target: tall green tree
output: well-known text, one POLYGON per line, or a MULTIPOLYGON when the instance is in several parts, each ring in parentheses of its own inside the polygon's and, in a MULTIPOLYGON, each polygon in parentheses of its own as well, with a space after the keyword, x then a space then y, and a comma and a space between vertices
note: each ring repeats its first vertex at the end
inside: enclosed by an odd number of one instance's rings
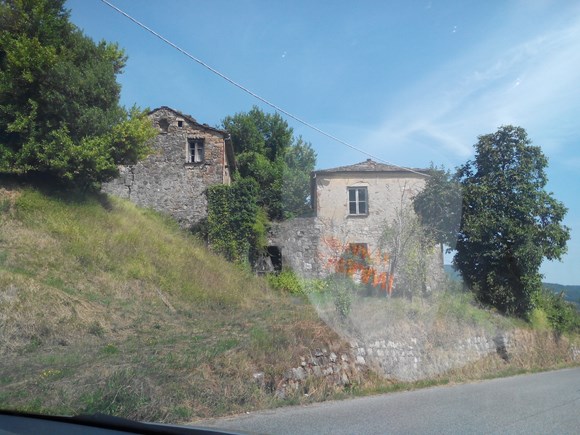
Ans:
POLYGON ((309 143, 304 142, 302 138, 298 137, 292 146, 288 148, 285 154, 285 164, 283 173, 282 194, 284 216, 285 218, 307 214, 311 212, 310 200, 311 190, 311 173, 314 169, 316 164, 316 154, 311 147, 309 143))
POLYGON ((457 180, 449 170, 432 165, 428 172, 429 176, 426 181, 426 185, 424 189, 416 195, 413 201, 413 207, 422 224, 433 241, 440 243, 446 246, 449 252, 455 249, 460 224, 462 207, 462 197, 461 186, 457 180))
POLYGON ((134 163, 147 153, 147 142, 155 133, 144 112, 136 108, 127 110, 119 105, 120 87, 115 78, 121 73, 127 59, 123 51, 115 44, 103 42, 95 43, 69 21, 69 12, 64 7, 64 0, 0 0, 0 171, 17 173, 40 172, 74 185, 85 187, 117 176, 117 164, 134 163))
POLYGON ((236 114, 225 118, 222 122, 222 128, 230 133, 236 156, 239 177, 254 179, 260 187, 258 198, 258 204, 266 209, 270 220, 281 220, 304 213, 308 208, 308 201, 310 193, 310 173, 314 170, 316 155, 309 143, 294 137, 293 130, 279 114, 269 114, 254 106, 249 112, 236 114))
MULTIPOLYGON (((559 259, 566 251, 566 244, 570 236, 568 228, 562 224, 567 208, 544 189, 548 180, 545 172, 548 162, 540 147, 532 145, 524 128, 508 125, 500 128, 494 133, 480 136, 475 148, 475 157, 457 169, 454 179, 461 186, 462 196, 461 222, 456 234, 448 233, 448 239, 457 236, 456 253, 454 257, 454 264, 461 274, 465 282, 476 294, 479 300, 506 313, 524 317, 533 309, 534 296, 542 289, 540 266, 544 259, 559 259)), ((428 222, 429 207, 416 207, 423 219, 428 222)), ((440 222, 439 229, 445 233, 445 224, 442 219, 433 219, 440 222)), ((430 192, 434 199, 438 192, 430 192)))

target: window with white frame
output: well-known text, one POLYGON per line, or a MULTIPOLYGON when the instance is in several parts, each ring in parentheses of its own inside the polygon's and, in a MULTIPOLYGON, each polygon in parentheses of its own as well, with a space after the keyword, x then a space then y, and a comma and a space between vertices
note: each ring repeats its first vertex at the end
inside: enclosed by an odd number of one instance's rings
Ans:
POLYGON ((197 139, 189 138, 188 143, 186 161, 189 163, 202 163, 204 160, 204 139, 197 139))
POLYGON ((368 194, 367 187, 348 187, 348 195, 349 215, 368 215, 368 194))

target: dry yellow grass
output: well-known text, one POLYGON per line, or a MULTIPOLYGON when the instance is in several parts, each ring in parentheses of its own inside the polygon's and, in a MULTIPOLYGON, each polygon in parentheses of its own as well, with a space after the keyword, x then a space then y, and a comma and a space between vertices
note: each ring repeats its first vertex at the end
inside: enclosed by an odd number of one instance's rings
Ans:
POLYGON ((274 385, 309 349, 330 345, 339 348, 344 345, 338 336, 323 324, 309 305, 272 291, 264 281, 208 252, 204 246, 165 217, 117 199, 94 195, 83 198, 9 185, 0 190, 2 209, 0 240, 0 392, 0 406, 54 413, 104 412, 142 420, 181 421, 276 405, 272 392, 258 387, 252 373, 263 371, 274 385))

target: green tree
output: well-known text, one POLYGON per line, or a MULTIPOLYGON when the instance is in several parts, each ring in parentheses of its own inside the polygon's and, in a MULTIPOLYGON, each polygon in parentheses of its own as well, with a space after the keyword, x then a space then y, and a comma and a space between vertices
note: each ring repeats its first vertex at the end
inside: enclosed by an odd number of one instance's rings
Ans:
POLYGON ((545 190, 547 179, 545 172, 548 162, 540 147, 532 145, 525 130, 521 127, 503 126, 494 133, 480 136, 475 148, 475 158, 458 168, 456 176, 462 187, 463 195, 462 217, 454 261, 464 280, 476 293, 479 300, 507 313, 525 317, 533 307, 533 296, 542 289, 540 267, 543 259, 560 259, 566 250, 566 243, 569 238, 569 229, 561 223, 568 209, 545 190))
POLYGON ((431 165, 431 167, 428 172, 429 176, 426 181, 426 185, 424 189, 416 195, 413 201, 413 206, 415 211, 427 233, 435 242, 440 243, 446 246, 449 252, 455 249, 461 217, 462 201, 462 197, 461 186, 449 170, 431 165))
POLYGON ((281 220, 304 213, 307 209, 310 192, 310 174, 314 169, 316 156, 309 143, 304 142, 301 138, 294 138, 293 130, 279 114, 267 114, 255 106, 248 112, 226 117, 222 122, 222 128, 230 133, 236 156, 238 175, 242 178, 253 178, 260 187, 258 204, 266 209, 270 220, 281 220))
POLYGON ((135 108, 127 110, 119 105, 120 86, 115 77, 122 72, 127 57, 117 45, 104 42, 95 43, 69 22, 69 13, 64 7, 64 0, 0 0, 0 171, 16 173, 42 173, 78 187, 87 187, 117 175, 117 164, 134 163, 148 152, 146 143, 155 133, 144 112, 135 108))
POLYGON ((406 187, 401 195, 399 206, 395 208, 392 220, 385 223, 380 241, 381 251, 388 255, 389 276, 394 280, 396 293, 411 299, 415 295, 423 295, 429 292, 428 285, 429 263, 434 254, 434 240, 429 237, 425 226, 421 225, 419 218, 406 198, 406 187))
POLYGON ((311 186, 311 172, 314 170, 316 162, 316 155, 310 144, 303 141, 301 137, 298 138, 291 147, 287 149, 285 156, 285 165, 283 173, 282 196, 284 207, 284 217, 286 218, 308 214, 311 210, 310 204, 311 186))

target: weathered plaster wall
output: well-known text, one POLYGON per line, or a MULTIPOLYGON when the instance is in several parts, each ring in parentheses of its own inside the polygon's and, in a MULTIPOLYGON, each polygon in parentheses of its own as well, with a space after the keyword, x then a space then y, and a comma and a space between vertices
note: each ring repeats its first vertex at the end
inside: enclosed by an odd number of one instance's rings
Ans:
MULTIPOLYGON (((346 245, 350 243, 367 243, 370 253, 377 253, 379 249, 379 241, 386 223, 392 221, 395 216, 396 210, 410 205, 413 197, 424 188, 425 183, 424 178, 409 173, 366 172, 368 173, 342 173, 318 174, 316 178, 316 215, 323 225, 324 235, 327 239, 332 239, 346 245), (348 200, 348 187, 367 187, 368 193, 368 215, 349 215, 348 200)), ((321 255, 331 256, 336 254, 327 246, 321 246, 321 255)))
MULTIPOLYGON (((274 225, 271 232, 270 244, 281 247, 284 264, 305 277, 322 277, 333 271, 333 260, 339 259, 351 243, 366 243, 377 271, 382 272, 388 268, 388 264, 380 260, 380 240, 386 224, 392 222, 398 209, 411 206, 412 198, 426 185, 423 177, 405 173, 389 173, 368 172, 364 173, 336 173, 317 175, 315 179, 316 195, 316 217, 295 219, 274 225), (360 187, 367 186, 369 214, 362 216, 353 216, 348 214, 348 187, 360 187)), ((433 289, 443 276, 443 258, 441 246, 434 246, 431 254, 427 287, 433 289)))
POLYGON ((103 185, 102 191, 128 199, 141 206, 149 207, 167 213, 176 219, 182 226, 187 227, 196 223, 207 215, 207 202, 205 192, 208 186, 216 184, 229 183, 229 170, 225 163, 225 143, 223 135, 211 129, 206 129, 180 116, 168 109, 159 109, 150 115, 154 125, 160 132, 154 141, 152 155, 135 165, 120 167, 120 177, 103 185), (204 139, 204 163, 186 163, 188 138, 204 139), (169 125, 162 129, 163 120, 167 120, 169 125), (183 127, 177 126, 180 120, 183 127))

